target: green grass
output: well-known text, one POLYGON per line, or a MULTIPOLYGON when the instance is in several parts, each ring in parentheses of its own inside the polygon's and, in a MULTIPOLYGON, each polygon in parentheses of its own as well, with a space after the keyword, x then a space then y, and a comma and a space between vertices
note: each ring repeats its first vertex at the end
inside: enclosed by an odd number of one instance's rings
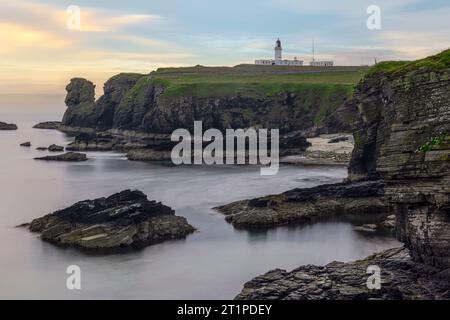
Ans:
POLYGON ((450 49, 444 51, 440 53, 426 58, 410 62, 406 61, 388 61, 382 62, 370 68, 366 75, 371 75, 377 73, 381 73, 397 75, 425 71, 432 71, 436 72, 442 70, 450 68, 450 49))
POLYGON ((435 149, 442 145, 446 145, 445 146, 449 145, 450 141, 450 135, 446 134, 442 134, 442 135, 434 137, 433 137, 428 141, 419 147, 417 151, 424 153, 435 149))
POLYGON ((384 61, 375 65, 370 68, 367 74, 368 75, 379 73, 389 73, 398 70, 404 66, 410 63, 409 61, 384 61))
POLYGON ((195 67, 190 68, 175 68, 159 69, 151 75, 154 82, 162 84, 165 88, 164 97, 171 97, 189 96, 204 97, 220 97, 237 95, 253 97, 272 96, 284 91, 301 93, 305 88, 310 89, 316 86, 320 89, 337 87, 344 88, 350 95, 356 83, 363 77, 366 70, 365 68, 356 68, 350 70, 340 69, 336 71, 321 69, 314 70, 308 69, 299 73, 283 73, 290 70, 286 69, 272 73, 268 69, 264 70, 255 70, 235 72, 232 68, 212 68, 215 72, 205 67, 201 67, 201 71, 195 72, 195 67))
POLYGON ((144 74, 136 73, 120 73, 116 75, 115 75, 108 80, 111 81, 116 81, 122 79, 128 79, 137 81, 139 79, 145 76, 144 74))

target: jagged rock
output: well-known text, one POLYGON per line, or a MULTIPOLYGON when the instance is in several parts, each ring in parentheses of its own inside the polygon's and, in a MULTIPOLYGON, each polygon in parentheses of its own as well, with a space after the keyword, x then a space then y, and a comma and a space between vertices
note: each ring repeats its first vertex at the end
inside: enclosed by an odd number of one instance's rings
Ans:
MULTIPOLYGON (((149 75, 128 73, 119 74, 106 81, 103 94, 95 103, 92 99, 80 99, 87 87, 93 90, 93 85, 85 79, 73 79, 67 87, 67 109, 62 122, 61 130, 68 131, 78 128, 90 128, 98 132, 114 130, 126 133, 131 131, 135 132, 157 134, 171 134, 175 129, 184 128, 192 131, 194 120, 202 120, 204 130, 215 128, 223 132, 227 129, 258 128, 280 129, 280 144, 282 150, 288 150, 289 154, 305 150, 308 145, 303 133, 305 129, 316 125, 317 119, 327 115, 350 96, 347 86, 336 86, 332 95, 327 94, 320 97, 320 102, 325 107, 317 108, 318 99, 309 99, 304 97, 320 95, 315 89, 304 87, 304 93, 284 91, 273 95, 259 94, 255 96, 253 92, 236 92, 236 94, 201 96, 190 94, 190 89, 180 96, 172 96, 167 93, 167 83, 159 81, 157 72, 149 75), (325 111, 325 115, 317 114, 325 111)), ((148 144, 140 148, 151 148, 148 144)), ((319 86, 317 90, 323 90, 319 86)))
POLYGON ((410 256, 407 249, 395 248, 371 256, 362 260, 348 263, 338 262, 333 262, 324 266, 317 266, 309 265, 300 267, 290 272, 284 270, 276 269, 255 278, 245 284, 243 290, 235 299, 248 300, 276 300, 280 299, 291 300, 357 300, 380 299, 398 300, 437 299, 450 299, 450 283, 449 270, 438 269, 413 261, 410 256), (367 282, 372 273, 368 273, 368 266, 379 266, 381 273, 381 289, 369 289, 367 282))
POLYGON ((171 208, 155 201, 149 201, 146 195, 140 191, 125 190, 105 198, 81 201, 69 207, 33 220, 29 226, 30 231, 40 233, 42 239, 56 245, 69 246, 91 250, 106 250, 122 248, 134 248, 161 242, 167 240, 184 238, 195 230, 184 217, 176 216, 171 208))
POLYGON ((380 197, 384 196, 385 182, 378 180, 374 181, 365 181, 354 183, 347 183, 349 182, 323 185, 311 188, 298 188, 285 192, 284 194, 289 201, 305 202, 306 201, 318 200, 323 197, 350 198, 376 197, 380 197))
POLYGON ((84 133, 80 133, 75 137, 75 141, 71 142, 66 148, 66 150, 71 151, 108 151, 113 150, 116 143, 115 139, 109 134, 84 133))
POLYGON ((317 187, 301 189, 295 189, 278 195, 274 195, 248 200, 240 201, 214 208, 220 212, 226 215, 226 221, 239 228, 264 228, 291 223, 303 223, 336 217, 344 217, 348 219, 363 217, 371 221, 382 222, 388 213, 387 204, 384 197, 384 183, 380 181, 367 181, 356 183, 344 183, 328 185, 322 185, 317 187))
POLYGON ((95 102, 95 85, 91 82, 81 78, 73 78, 70 82, 66 87, 67 94, 65 102, 68 107, 72 107, 77 106, 83 104, 87 104, 95 102))
POLYGON ((59 121, 48 121, 46 122, 42 122, 37 124, 33 126, 33 128, 40 129, 59 129, 60 125, 61 127, 61 122, 59 121))
POLYGON ((88 160, 86 154, 73 152, 67 152, 67 153, 51 156, 40 157, 34 158, 35 160, 56 161, 60 161, 75 162, 84 161, 88 160))
POLYGON ((53 152, 59 152, 64 151, 64 147, 62 146, 57 145, 53 144, 48 147, 48 151, 53 152))
POLYGON ((18 130, 17 125, 13 124, 10 124, 3 122, 0 121, 0 130, 18 130))
POLYGON ((23 142, 25 143, 21 143, 20 146, 25 147, 31 147, 31 142, 23 142))

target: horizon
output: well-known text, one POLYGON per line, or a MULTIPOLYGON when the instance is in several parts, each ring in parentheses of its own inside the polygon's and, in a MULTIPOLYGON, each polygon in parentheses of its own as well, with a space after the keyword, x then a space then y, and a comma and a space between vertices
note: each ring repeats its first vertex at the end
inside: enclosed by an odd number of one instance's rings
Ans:
POLYGON ((275 40, 280 37, 284 50, 283 54, 288 60, 296 56, 307 64, 311 61, 313 39, 315 43, 316 58, 320 60, 333 60, 337 66, 351 66, 372 65, 374 61, 399 60, 415 60, 438 53, 450 47, 450 34, 447 18, 450 14, 450 2, 441 0, 381 0, 376 2, 381 10, 381 29, 369 30, 366 24, 369 15, 366 10, 372 1, 349 0, 338 2, 328 0, 312 4, 306 1, 280 0, 249 1, 244 4, 236 0, 231 0, 225 3, 202 0, 194 0, 187 3, 178 0, 164 1, 131 1, 125 4, 118 1, 97 1, 94 5, 86 0, 76 2, 49 0, 18 0, 11 4, 4 0, 0 0, 1 11, 0 34, 4 40, 0 55, 0 94, 42 94, 65 95, 65 87, 71 78, 82 77, 93 81, 96 85, 97 96, 102 93, 103 83, 114 74, 125 72, 149 73, 160 67, 215 66, 229 67, 241 64, 253 64, 255 59, 272 59, 275 40), (69 28, 68 21, 71 14, 68 10, 71 5, 77 5, 80 11, 80 28, 69 28))

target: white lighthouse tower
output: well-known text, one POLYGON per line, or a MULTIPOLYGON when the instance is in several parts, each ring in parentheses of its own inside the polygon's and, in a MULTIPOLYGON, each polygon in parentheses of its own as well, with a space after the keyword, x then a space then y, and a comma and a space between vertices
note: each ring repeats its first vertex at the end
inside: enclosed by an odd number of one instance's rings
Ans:
POLYGON ((274 49, 275 50, 275 54, 274 59, 275 57, 275 62, 278 62, 282 60, 282 51, 281 42, 279 38, 278 38, 276 42, 276 45, 274 49))
POLYGON ((292 60, 284 59, 283 61, 282 56, 282 48, 280 39, 278 38, 276 42, 276 45, 274 49, 274 59, 261 59, 255 60, 255 64, 258 65, 264 65, 271 66, 275 65, 280 66, 301 66, 303 65, 303 61, 297 59, 297 57, 296 57, 292 60))

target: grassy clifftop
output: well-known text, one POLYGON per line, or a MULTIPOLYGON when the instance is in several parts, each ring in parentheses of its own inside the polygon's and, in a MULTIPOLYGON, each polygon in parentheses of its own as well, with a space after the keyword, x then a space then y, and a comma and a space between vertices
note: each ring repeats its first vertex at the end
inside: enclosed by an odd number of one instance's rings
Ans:
POLYGON ((237 95, 254 97, 263 96, 270 96, 284 91, 301 93, 312 88, 322 89, 328 91, 335 89, 345 91, 351 94, 354 86, 363 76, 367 69, 362 67, 344 67, 322 68, 239 65, 235 67, 201 67, 203 66, 180 68, 161 68, 151 74, 152 80, 164 85, 166 97, 192 96, 201 97, 223 97, 237 95))
POLYGON ((367 75, 379 74, 380 73, 395 75, 399 75, 419 72, 426 71, 438 71, 443 70, 450 67, 450 48, 438 54, 414 61, 387 61, 381 62, 376 65, 372 67, 368 70, 367 75))

